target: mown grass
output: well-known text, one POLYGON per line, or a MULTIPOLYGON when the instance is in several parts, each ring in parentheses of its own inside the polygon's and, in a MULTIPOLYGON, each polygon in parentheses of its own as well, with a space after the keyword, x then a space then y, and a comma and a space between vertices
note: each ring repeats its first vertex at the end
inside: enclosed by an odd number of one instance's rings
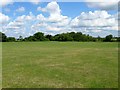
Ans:
POLYGON ((12 42, 8 43, 8 42, 2 44, 2 66, 3 74, 2 72, 3 78, 2 87, 5 88, 117 88, 118 86, 118 44, 113 42, 112 43, 94 42, 12 42))
POLYGON ((0 41, 0 89, 2 89, 2 43, 0 41))

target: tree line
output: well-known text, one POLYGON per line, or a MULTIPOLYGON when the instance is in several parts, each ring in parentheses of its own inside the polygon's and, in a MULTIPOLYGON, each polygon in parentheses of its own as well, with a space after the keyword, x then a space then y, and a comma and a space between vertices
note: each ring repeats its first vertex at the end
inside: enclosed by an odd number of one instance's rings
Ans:
POLYGON ((16 39, 15 37, 7 37, 4 33, 0 32, 0 42, 16 42, 20 41, 24 42, 27 41, 25 42, 30 41, 76 41, 83 42, 87 42, 91 41, 92 42, 99 42, 97 41, 102 42, 119 42, 120 41, 120 37, 113 37, 113 35, 107 35, 107 36, 103 38, 99 36, 97 37, 93 37, 89 35, 84 34, 80 32, 72 32, 59 34, 53 35, 55 36, 49 35, 44 35, 44 33, 40 32, 35 33, 33 36, 25 37, 24 39, 22 36, 18 36, 20 37, 16 39))

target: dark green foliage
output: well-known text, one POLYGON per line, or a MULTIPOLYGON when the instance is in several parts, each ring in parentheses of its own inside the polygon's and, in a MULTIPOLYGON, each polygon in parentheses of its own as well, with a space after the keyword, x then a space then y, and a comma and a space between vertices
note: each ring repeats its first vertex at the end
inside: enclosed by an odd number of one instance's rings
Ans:
POLYGON ((0 31, 0 42, 2 42, 2 33, 0 31))
POLYGON ((102 42, 104 38, 101 38, 99 35, 96 39, 97 42, 102 42))
POLYGON ((42 41, 46 40, 44 34, 45 33, 39 32, 36 33, 32 36, 31 36, 24 38, 24 41, 42 41))
POLYGON ((83 41, 83 37, 81 32, 77 32, 76 34, 75 32, 74 38, 73 36, 74 41, 83 41))
POLYGON ((104 41, 109 42, 111 42, 113 37, 112 35, 107 35, 104 40, 104 41))
POLYGON ((118 36, 117 41, 120 42, 120 37, 119 38, 118 36))
MULTIPOLYGON (((101 36, 96 37, 88 36, 90 35, 83 34, 80 32, 75 32, 77 33, 73 32, 67 33, 57 34, 53 36, 51 35, 44 35, 44 33, 40 32, 35 33, 33 36, 26 37, 24 38, 21 36, 19 36, 19 38, 17 40, 18 41, 71 41, 86 42, 91 42, 89 41, 96 42, 104 42, 102 41, 107 42, 114 42, 118 41, 119 42, 120 41, 120 37, 113 37, 112 35, 108 35, 104 38, 99 37, 101 36)), ((0 41, 5 42, 7 41, 8 42, 16 41, 16 39, 14 37, 10 37, 6 38, 8 37, 3 33, 0 32, 0 41)))
POLYGON ((45 40, 44 33, 40 32, 38 32, 34 34, 33 37, 38 41, 44 41, 45 40))
POLYGON ((12 42, 16 41, 15 37, 8 37, 7 40, 7 42, 12 42))
POLYGON ((37 39, 32 36, 30 36, 24 39, 26 41, 37 41, 37 39))
POLYGON ((57 41, 73 41, 73 38, 68 34, 70 33, 61 33, 63 34, 58 34, 54 36, 54 40, 57 41))
POLYGON ((3 41, 1 42, 6 42, 7 40, 7 36, 3 33, 0 32, 0 42, 3 41))
POLYGON ((19 41, 24 41, 23 37, 22 36, 18 36, 20 37, 16 40, 19 41))
POLYGON ((51 41, 52 41, 53 37, 52 35, 46 35, 45 38, 51 41))

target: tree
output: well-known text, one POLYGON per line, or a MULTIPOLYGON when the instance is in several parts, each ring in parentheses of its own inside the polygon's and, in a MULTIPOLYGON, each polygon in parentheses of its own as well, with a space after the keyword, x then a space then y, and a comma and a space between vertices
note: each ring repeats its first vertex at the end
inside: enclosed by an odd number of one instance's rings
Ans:
POLYGON ((120 37, 119 38, 118 36, 117 41, 120 42, 120 37))
POLYGON ((2 42, 2 33, 0 31, 0 42, 2 42))
MULTIPOLYGON (((23 38, 22 36, 18 36, 20 37, 16 40, 21 41, 95 41, 93 42, 98 41, 110 42, 114 42, 118 41, 119 42, 120 41, 120 37, 119 36, 117 37, 113 37, 112 35, 108 35, 104 38, 99 37, 101 36, 95 37, 89 36, 89 33, 88 35, 84 34, 83 34, 80 32, 74 33, 76 32, 65 33, 59 34, 53 35, 55 36, 49 35, 45 35, 44 37, 44 33, 40 32, 35 33, 33 36, 31 36, 23 38)), ((0 32, 0 42, 7 42, 5 41, 10 42, 16 41, 15 37, 8 37, 7 39, 7 37, 4 33, 0 32)))
POLYGON ((0 32, 0 42, 3 41, 1 42, 6 42, 7 40, 7 36, 3 33, 0 32))
POLYGON ((45 40, 44 33, 40 32, 38 32, 34 34, 33 37, 38 41, 44 41, 45 40))
POLYGON ((46 35, 45 38, 46 38, 51 41, 52 41, 53 37, 52 35, 46 35))
POLYGON ((80 32, 76 32, 78 33, 75 33, 74 38, 73 36, 74 41, 83 41, 82 33, 80 32))
POLYGON ((69 34, 73 39, 76 33, 74 32, 70 32, 69 34))
POLYGON ((73 41, 73 39, 70 35, 69 33, 61 33, 63 34, 58 34, 54 36, 55 41, 73 41))
POLYGON ((16 41, 15 37, 8 37, 7 40, 7 42, 12 42, 16 41))
POLYGON ((37 39, 32 36, 31 36, 24 38, 24 41, 37 41, 37 39))
POLYGON ((19 41, 23 41, 23 37, 21 36, 18 37, 20 38, 16 39, 19 41))
POLYGON ((104 41, 109 42, 111 42, 111 39, 114 37, 112 35, 108 35, 106 36, 104 41))
POLYGON ((103 41, 101 37, 99 35, 96 39, 96 41, 103 41))

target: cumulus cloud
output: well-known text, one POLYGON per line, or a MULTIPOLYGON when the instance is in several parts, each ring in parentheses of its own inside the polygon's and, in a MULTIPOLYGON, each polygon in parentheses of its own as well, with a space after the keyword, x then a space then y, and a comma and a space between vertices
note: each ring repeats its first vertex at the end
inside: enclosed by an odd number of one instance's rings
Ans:
POLYGON ((30 2, 37 5, 38 4, 40 3, 40 0, 29 0, 29 2, 30 2))
POLYGON ((8 22, 10 19, 10 17, 1 13, 0 14, 0 18, 1 16, 0 20, 0 24, 4 24, 8 22))
POLYGON ((6 26, 9 28, 14 28, 15 26, 15 30, 17 27, 17 29, 22 27, 24 24, 23 22, 17 21, 13 21, 15 22, 11 22, 6 26))
POLYGON ((41 11, 43 9, 40 7, 41 6, 37 7, 37 11, 41 11))
POLYGON ((46 19, 42 14, 38 14, 40 15, 37 15, 37 20, 46 21, 46 19))
POLYGON ((52 31, 60 31, 62 29, 57 27, 53 26, 55 27, 49 26, 47 26, 46 29, 52 31))
POLYGON ((0 0, 0 7, 2 7, 6 5, 11 4, 15 1, 12 0, 0 0))
POLYGON ((15 2, 29 2, 34 4, 37 5, 40 3, 40 0, 0 0, 0 7, 3 7, 9 4, 13 4, 15 2))
POLYGON ((59 6, 56 1, 51 1, 53 2, 48 3, 46 7, 43 8, 39 7, 38 6, 37 11, 41 11, 49 14, 49 16, 47 17, 45 17, 41 14, 37 15, 36 18, 38 21, 36 24, 32 25, 31 29, 36 31, 37 30, 44 32, 45 34, 49 33, 53 35, 53 34, 63 32, 67 30, 66 28, 68 27, 69 23, 71 20, 71 18, 67 16, 63 16, 61 13, 61 10, 59 6))
POLYGON ((35 17, 32 13, 33 12, 29 12, 29 15, 25 15, 19 16, 16 18, 16 21, 22 21, 23 22, 28 21, 32 21, 36 18, 35 17))
POLYGON ((19 7, 21 8, 16 9, 16 12, 24 12, 25 10, 25 8, 23 7, 19 7))
POLYGON ((91 12, 91 11, 87 13, 83 12, 78 16, 73 19, 70 24, 72 28, 77 28, 75 29, 84 28, 87 30, 94 32, 100 32, 104 30, 109 30, 107 31, 112 30, 116 30, 117 32, 118 28, 116 28, 118 24, 117 19, 115 19, 114 15, 111 15, 109 14, 105 11, 97 11, 91 12))
POLYGON ((49 15, 48 21, 53 22, 57 22, 61 21, 68 18, 66 17, 68 16, 65 16, 61 15, 61 10, 58 4, 56 4, 58 3, 54 1, 50 3, 49 3, 45 9, 47 13, 48 11, 50 15, 50 17, 49 15))
POLYGON ((104 10, 98 11, 97 10, 92 12, 92 11, 87 12, 83 12, 79 15, 74 18, 73 19, 67 16, 62 15, 61 10, 57 2, 53 1, 49 3, 48 3, 46 7, 43 8, 39 7, 36 9, 39 11, 46 12, 44 13, 49 13, 49 16, 45 17, 43 14, 39 14, 35 16, 31 11, 28 15, 26 15, 18 16, 15 20, 11 22, 5 27, 3 27, 4 32, 5 32, 10 35, 12 32, 16 37, 20 37, 18 36, 21 35, 24 37, 31 35, 32 35, 37 32, 42 32, 46 34, 51 34, 53 35, 59 33, 70 32, 72 31, 77 32, 81 32, 87 34, 97 35, 101 33, 101 35, 105 35, 111 31, 116 31, 117 33, 118 29, 117 27, 118 23, 117 22, 118 18, 116 16, 119 14, 112 15, 108 13, 108 12, 104 10))
POLYGON ((3 32, 5 32, 7 34, 11 35, 12 32, 12 35, 16 36, 14 37, 19 37, 21 35, 19 34, 24 35, 25 29, 25 25, 24 27, 25 23, 24 22, 15 20, 11 22, 4 27, 3 28, 3 32))
POLYGON ((95 0, 89 1, 91 0, 86 0, 86 2, 88 6, 88 7, 93 8, 95 8, 103 10, 117 10, 118 6, 118 0, 113 0, 109 1, 107 0, 95 0))
POLYGON ((6 26, 3 27, 2 25, 3 32, 4 32, 9 35, 11 35, 11 32, 13 36, 18 37, 21 35, 24 37, 28 36, 29 33, 33 33, 35 32, 31 32, 31 27, 35 21, 35 17, 32 13, 31 11, 29 14, 30 15, 25 15, 19 16, 13 21, 9 22, 6 26))
POLYGON ((49 13, 50 17, 49 15, 48 21, 51 22, 57 22, 64 21, 64 20, 69 18, 67 16, 63 16, 61 13, 61 10, 59 6, 56 1, 53 1, 49 3, 48 4, 45 8, 38 7, 37 10, 40 11, 49 13))

